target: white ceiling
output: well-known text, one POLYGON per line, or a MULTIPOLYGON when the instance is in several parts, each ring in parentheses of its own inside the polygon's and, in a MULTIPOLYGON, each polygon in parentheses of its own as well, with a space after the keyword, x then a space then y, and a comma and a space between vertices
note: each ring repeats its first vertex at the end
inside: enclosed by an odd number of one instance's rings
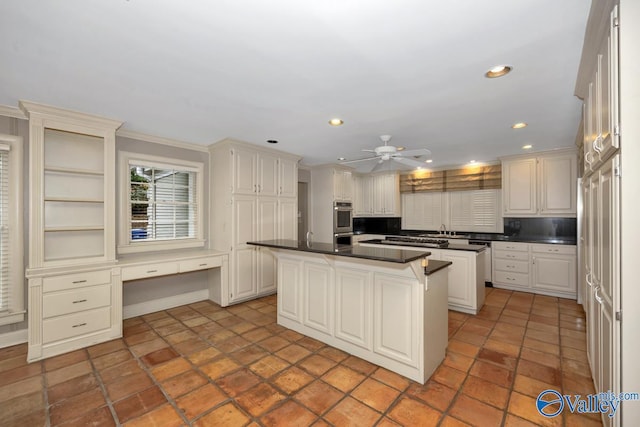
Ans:
POLYGON ((432 150, 433 168, 463 164, 469 160, 494 161, 498 156, 521 153, 523 144, 532 144, 534 151, 573 146, 580 119, 581 103, 573 94, 590 0, 414 0, 190 0, 2 0, 0 8, 0 105, 15 106, 23 99, 123 120, 123 129, 205 145, 228 137, 262 145, 270 138, 280 141, 276 148, 304 156, 304 164, 335 162, 340 155, 350 159, 368 156, 360 150, 380 145, 380 134, 393 134, 392 144, 432 150), (514 71, 504 78, 486 79, 483 72, 497 64, 512 64, 514 71), (332 116, 344 119, 345 125, 333 128, 326 123, 332 116), (530 124, 526 129, 513 130, 510 125, 521 120, 530 124))

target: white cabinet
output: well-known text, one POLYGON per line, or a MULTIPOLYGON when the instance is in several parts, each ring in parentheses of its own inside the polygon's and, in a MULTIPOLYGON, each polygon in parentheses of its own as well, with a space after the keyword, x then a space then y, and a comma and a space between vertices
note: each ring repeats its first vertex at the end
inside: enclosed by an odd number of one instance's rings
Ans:
POLYGON ((427 248, 432 254, 428 259, 434 259, 453 262, 448 271, 448 299, 449 309, 472 314, 477 314, 484 304, 485 296, 485 252, 465 251, 427 248))
POLYGON ((250 240, 297 239, 297 167, 298 157, 236 141, 227 140, 213 145, 210 150, 211 158, 211 216, 210 238, 213 249, 229 252, 229 288, 225 290, 229 302, 233 303, 276 292, 276 270, 275 259, 269 250, 245 244, 250 240))
POLYGON ((410 366, 418 366, 420 361, 419 348, 419 326, 420 310, 419 301, 423 291, 421 287, 415 285, 415 280, 378 273, 374 278, 373 286, 374 292, 373 310, 374 332, 374 340, 373 351, 377 353, 410 366))
POLYGON ((529 290, 530 286, 529 269, 529 243, 507 242, 492 242, 493 270, 493 285, 496 287, 518 290, 529 290))
POLYGON ((353 181, 352 172, 348 170, 334 169, 333 172, 333 189, 334 201, 344 201, 351 202, 353 197, 353 181))
POLYGON ((233 165, 232 194, 240 194, 249 195, 297 197, 297 160, 281 156, 278 152, 258 151, 254 148, 243 145, 234 145, 229 149, 233 165))
POLYGON ((333 297, 333 272, 330 265, 310 262, 305 262, 302 270, 303 296, 304 302, 302 323, 306 326, 314 329, 329 336, 333 335, 333 310, 334 306, 333 297))
POLYGON ((533 215, 537 214, 537 201, 536 186, 537 182, 536 178, 537 162, 536 158, 529 158, 502 162, 502 178, 503 198, 504 208, 503 212, 505 216, 512 215, 533 215))
POLYGON ((567 294, 571 296, 576 296, 576 250, 575 246, 546 245, 544 244, 531 244, 532 286, 534 292, 538 290, 553 292, 559 294, 567 294))
POLYGON ((384 173, 386 174, 366 175, 356 175, 354 179, 355 191, 354 196, 354 216, 370 216, 395 217, 401 215, 401 211, 399 187, 399 177, 397 173, 384 173))
POLYGON ((577 289, 576 284, 576 247, 572 245, 536 244, 516 242, 493 242, 492 246, 493 262, 493 283, 495 287, 532 292, 542 294, 568 298, 576 298, 577 289))
POLYGON ((535 157, 526 157, 518 156, 502 159, 503 215, 511 217, 532 217, 539 216, 572 217, 576 215, 577 169, 577 158, 574 150, 570 149, 549 153, 542 153, 535 157))
MULTIPOLYGON (((278 259, 277 268, 277 278, 278 282, 277 303, 278 316, 289 319, 297 323, 301 322, 302 310, 302 301, 301 288, 300 284, 303 277, 302 272, 303 266, 303 262, 297 259, 291 259, 284 257, 278 259)), ((279 319, 277 323, 282 323, 279 319)))
POLYGON ((596 59, 595 69, 592 74, 587 96, 585 97, 583 111, 584 129, 583 150, 585 175, 595 170, 619 148, 620 138, 619 120, 618 43, 618 10, 616 6, 610 16, 609 27, 601 42, 596 59))
POLYGON ((400 216, 399 176, 395 173, 391 174, 384 174, 374 175, 370 178, 373 180, 373 212, 374 216, 400 216))
POLYGON ((28 361, 35 361, 122 336, 122 289, 119 270, 110 268, 115 262, 115 132, 121 122, 23 101, 19 105, 29 119, 29 263, 25 274, 28 280, 28 361))
POLYGON ((335 338, 368 350, 372 350, 372 326, 370 320, 372 316, 372 275, 371 271, 353 269, 335 268, 335 338))

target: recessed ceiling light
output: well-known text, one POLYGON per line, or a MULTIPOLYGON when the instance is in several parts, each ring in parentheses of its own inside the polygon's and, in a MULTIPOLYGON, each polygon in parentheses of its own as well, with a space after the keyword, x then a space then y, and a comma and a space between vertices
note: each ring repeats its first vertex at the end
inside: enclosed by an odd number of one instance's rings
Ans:
POLYGON ((397 147, 396 148, 397 151, 401 151, 405 150, 405 147, 401 146, 397 147))
POLYGON ((432 163, 434 161, 431 159, 429 159, 424 162, 428 163, 432 163))
POLYGON ((528 150, 532 148, 532 145, 531 144, 528 144, 521 147, 523 148, 521 149, 528 150))
POLYGON ((343 161, 346 159, 343 157, 339 157, 338 159, 339 161, 343 161))
POLYGON ((273 144, 277 144, 279 142, 276 140, 267 140, 267 143, 273 144))
POLYGON ((520 129, 524 128, 528 126, 528 124, 524 122, 519 122, 512 125, 513 130, 514 129, 520 129))
POLYGON ((509 73, 512 69, 512 67, 507 65, 501 65, 490 68, 485 74, 485 77, 490 78, 495 78, 503 76, 509 73))
POLYGON ((419 166, 415 168, 417 169, 415 170, 422 170, 423 168, 419 166))
POLYGON ((470 160, 469 163, 471 164, 475 164, 476 162, 476 160, 470 160))
POLYGON ((338 118, 331 118, 328 123, 332 126, 339 126, 343 124, 344 122, 342 119, 338 118))

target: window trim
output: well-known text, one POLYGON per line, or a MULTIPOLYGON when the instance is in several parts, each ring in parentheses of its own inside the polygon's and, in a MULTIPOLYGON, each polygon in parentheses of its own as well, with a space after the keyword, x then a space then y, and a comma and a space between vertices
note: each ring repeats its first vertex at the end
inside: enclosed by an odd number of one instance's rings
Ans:
POLYGON ((17 136, 0 134, 0 144, 9 145, 9 163, 10 167, 9 184, 9 197, 10 205, 8 210, 9 222, 9 243, 10 247, 9 262, 11 267, 9 289, 12 297, 9 301, 8 311, 0 314, 0 326, 21 322, 25 320, 24 294, 25 282, 24 268, 23 215, 23 175, 24 171, 23 158, 23 139, 17 136))
POLYGON ((152 155, 121 151, 119 166, 119 190, 120 208, 117 253, 122 254, 176 249, 201 248, 205 246, 203 227, 204 223, 203 213, 204 193, 203 189, 204 177, 204 163, 163 157, 152 155), (173 239, 150 241, 131 241, 129 229, 131 207, 130 192, 130 163, 137 163, 148 166, 182 169, 195 172, 196 178, 196 190, 195 195, 197 202, 196 214, 198 219, 196 236, 193 238, 173 239))

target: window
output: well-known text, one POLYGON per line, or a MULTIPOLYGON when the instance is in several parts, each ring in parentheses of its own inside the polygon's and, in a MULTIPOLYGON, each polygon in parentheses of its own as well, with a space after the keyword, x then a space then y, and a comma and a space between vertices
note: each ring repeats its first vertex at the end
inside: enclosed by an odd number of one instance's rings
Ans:
POLYGON ((24 288, 22 217, 22 138, 6 135, 0 135, 0 325, 4 325, 23 321, 25 312, 23 296, 24 288))
POLYGON ((158 157, 122 152, 121 175, 125 184, 121 192, 127 199, 122 201, 121 230, 119 253, 139 251, 204 246, 201 227, 202 191, 202 164, 158 157))

